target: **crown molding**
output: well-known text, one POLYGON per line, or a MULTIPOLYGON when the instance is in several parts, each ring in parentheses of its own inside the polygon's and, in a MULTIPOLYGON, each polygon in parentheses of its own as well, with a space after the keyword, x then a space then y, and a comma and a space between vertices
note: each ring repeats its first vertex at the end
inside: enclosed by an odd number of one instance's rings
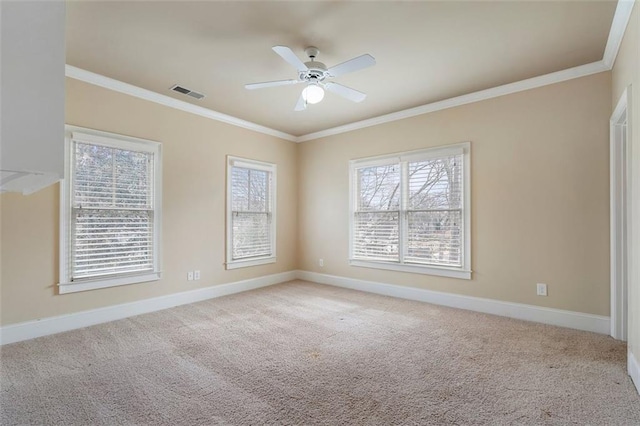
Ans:
POLYGON ((299 136, 295 136, 287 133, 202 107, 126 83, 66 64, 66 76, 95 85, 204 117, 286 140, 299 143, 412 117, 519 92, 611 70, 613 66, 636 0, 619 0, 616 9, 602 60, 572 68, 520 81, 400 111, 299 136))
POLYGON ((481 101, 590 75, 610 70, 603 61, 588 64, 484 90, 372 118, 296 137, 296 136, 221 113, 126 83, 66 64, 66 76, 75 79, 122 93, 211 119, 276 137, 286 140, 299 143, 399 120, 481 101))
POLYGON ((603 57, 604 64, 610 69, 612 69, 625 33, 629 20, 636 0, 619 0, 616 9, 613 19, 603 57))
POLYGON ((297 137, 287 133, 228 115, 183 101, 107 77, 102 75, 78 68, 67 64, 65 67, 65 76, 108 89, 173 108, 232 125, 290 141, 297 142, 297 137))
POLYGON ((398 120, 450 108, 539 87, 610 70, 612 69, 636 0, 618 0, 603 57, 600 61, 541 76, 456 97, 389 114, 304 135, 298 137, 296 142, 304 142, 398 120))
POLYGON ((460 96, 376 117, 348 124, 301 136, 297 138, 297 142, 304 142, 390 122, 464 105, 536 88, 594 74, 609 70, 602 61, 588 64, 524 80, 460 96))

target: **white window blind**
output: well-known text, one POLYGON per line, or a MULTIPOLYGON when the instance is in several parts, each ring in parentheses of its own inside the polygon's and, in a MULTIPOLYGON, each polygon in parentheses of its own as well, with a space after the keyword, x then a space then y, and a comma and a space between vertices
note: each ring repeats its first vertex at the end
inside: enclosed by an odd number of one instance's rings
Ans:
POLYGON ((462 215, 462 154, 408 163, 408 201, 406 218, 407 238, 405 262, 453 267, 461 267, 463 242, 462 215))
POLYGON ((463 272, 459 274, 445 272, 440 274, 465 278, 470 277, 468 166, 469 144, 398 154, 391 156, 351 161, 352 203, 350 262, 357 266, 367 266, 415 272, 438 274, 439 269, 463 272))
POLYGON ((103 146, 74 142, 73 162, 72 241, 72 280, 83 278, 122 273, 149 271, 153 271, 153 154, 145 152, 138 152, 103 146))
MULTIPOLYGON (((67 276, 60 281, 70 286, 84 282, 142 275, 159 272, 158 262, 159 228, 158 223, 157 178, 156 174, 158 157, 156 147, 145 144, 139 146, 132 142, 118 140, 115 134, 112 138, 74 133, 69 146, 68 194, 64 197, 68 203, 66 223, 67 252, 65 256, 67 264, 63 265, 67 276)), ((136 282, 129 279, 126 283, 136 282)))
POLYGON ((227 263, 228 267, 249 266, 254 264, 267 263, 262 260, 272 261, 275 259, 274 185, 275 175, 275 165, 247 160, 230 158, 228 168, 229 183, 228 192, 228 256, 227 263))
POLYGON ((354 257, 378 260, 399 261, 399 229, 400 207, 400 168, 398 164, 375 166, 358 169, 357 175, 359 190, 357 196, 357 206, 354 221, 354 243, 353 247, 354 257))

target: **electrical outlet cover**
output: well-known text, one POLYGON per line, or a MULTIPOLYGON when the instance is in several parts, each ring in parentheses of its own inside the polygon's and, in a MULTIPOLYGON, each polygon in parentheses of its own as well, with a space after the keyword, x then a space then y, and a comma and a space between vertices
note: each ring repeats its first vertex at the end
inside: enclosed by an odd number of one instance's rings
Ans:
POLYGON ((547 296, 547 285, 543 283, 537 283, 537 295, 540 296, 547 296))

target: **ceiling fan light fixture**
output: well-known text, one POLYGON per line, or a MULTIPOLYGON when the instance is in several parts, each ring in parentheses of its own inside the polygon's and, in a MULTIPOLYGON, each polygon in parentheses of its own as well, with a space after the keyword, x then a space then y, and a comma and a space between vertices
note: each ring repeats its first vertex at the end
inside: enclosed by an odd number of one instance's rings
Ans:
POLYGON ((306 103, 311 104, 316 104, 322 101, 324 97, 324 89, 315 83, 311 83, 304 88, 302 92, 302 96, 306 103))
POLYGON ((373 66, 377 63, 370 54, 364 54, 332 67, 328 68, 322 63, 315 60, 319 52, 316 47, 308 47, 305 52, 311 61, 302 62, 289 47, 279 45, 273 46, 272 50, 297 69, 298 74, 296 79, 283 80, 246 84, 245 88, 250 90, 271 87, 295 84, 306 84, 295 106, 294 111, 304 111, 308 104, 316 104, 322 101, 326 90, 354 102, 362 102, 366 98, 366 94, 334 82, 325 80, 373 66))

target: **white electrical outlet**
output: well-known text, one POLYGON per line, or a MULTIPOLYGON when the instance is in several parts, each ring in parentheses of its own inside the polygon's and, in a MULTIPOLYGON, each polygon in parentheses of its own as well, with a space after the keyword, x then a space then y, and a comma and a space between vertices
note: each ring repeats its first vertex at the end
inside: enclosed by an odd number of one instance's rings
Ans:
POLYGON ((537 283, 537 295, 540 296, 547 296, 547 285, 543 283, 537 283))
POLYGON ((194 275, 193 271, 189 271, 187 275, 187 279, 190 281, 194 280, 194 275))
POLYGON ((323 259, 319 259, 319 266, 322 267, 324 266, 324 261, 323 259))
POLYGON ((195 270, 194 273, 194 280, 200 280, 201 276, 200 275, 200 270, 195 270))

